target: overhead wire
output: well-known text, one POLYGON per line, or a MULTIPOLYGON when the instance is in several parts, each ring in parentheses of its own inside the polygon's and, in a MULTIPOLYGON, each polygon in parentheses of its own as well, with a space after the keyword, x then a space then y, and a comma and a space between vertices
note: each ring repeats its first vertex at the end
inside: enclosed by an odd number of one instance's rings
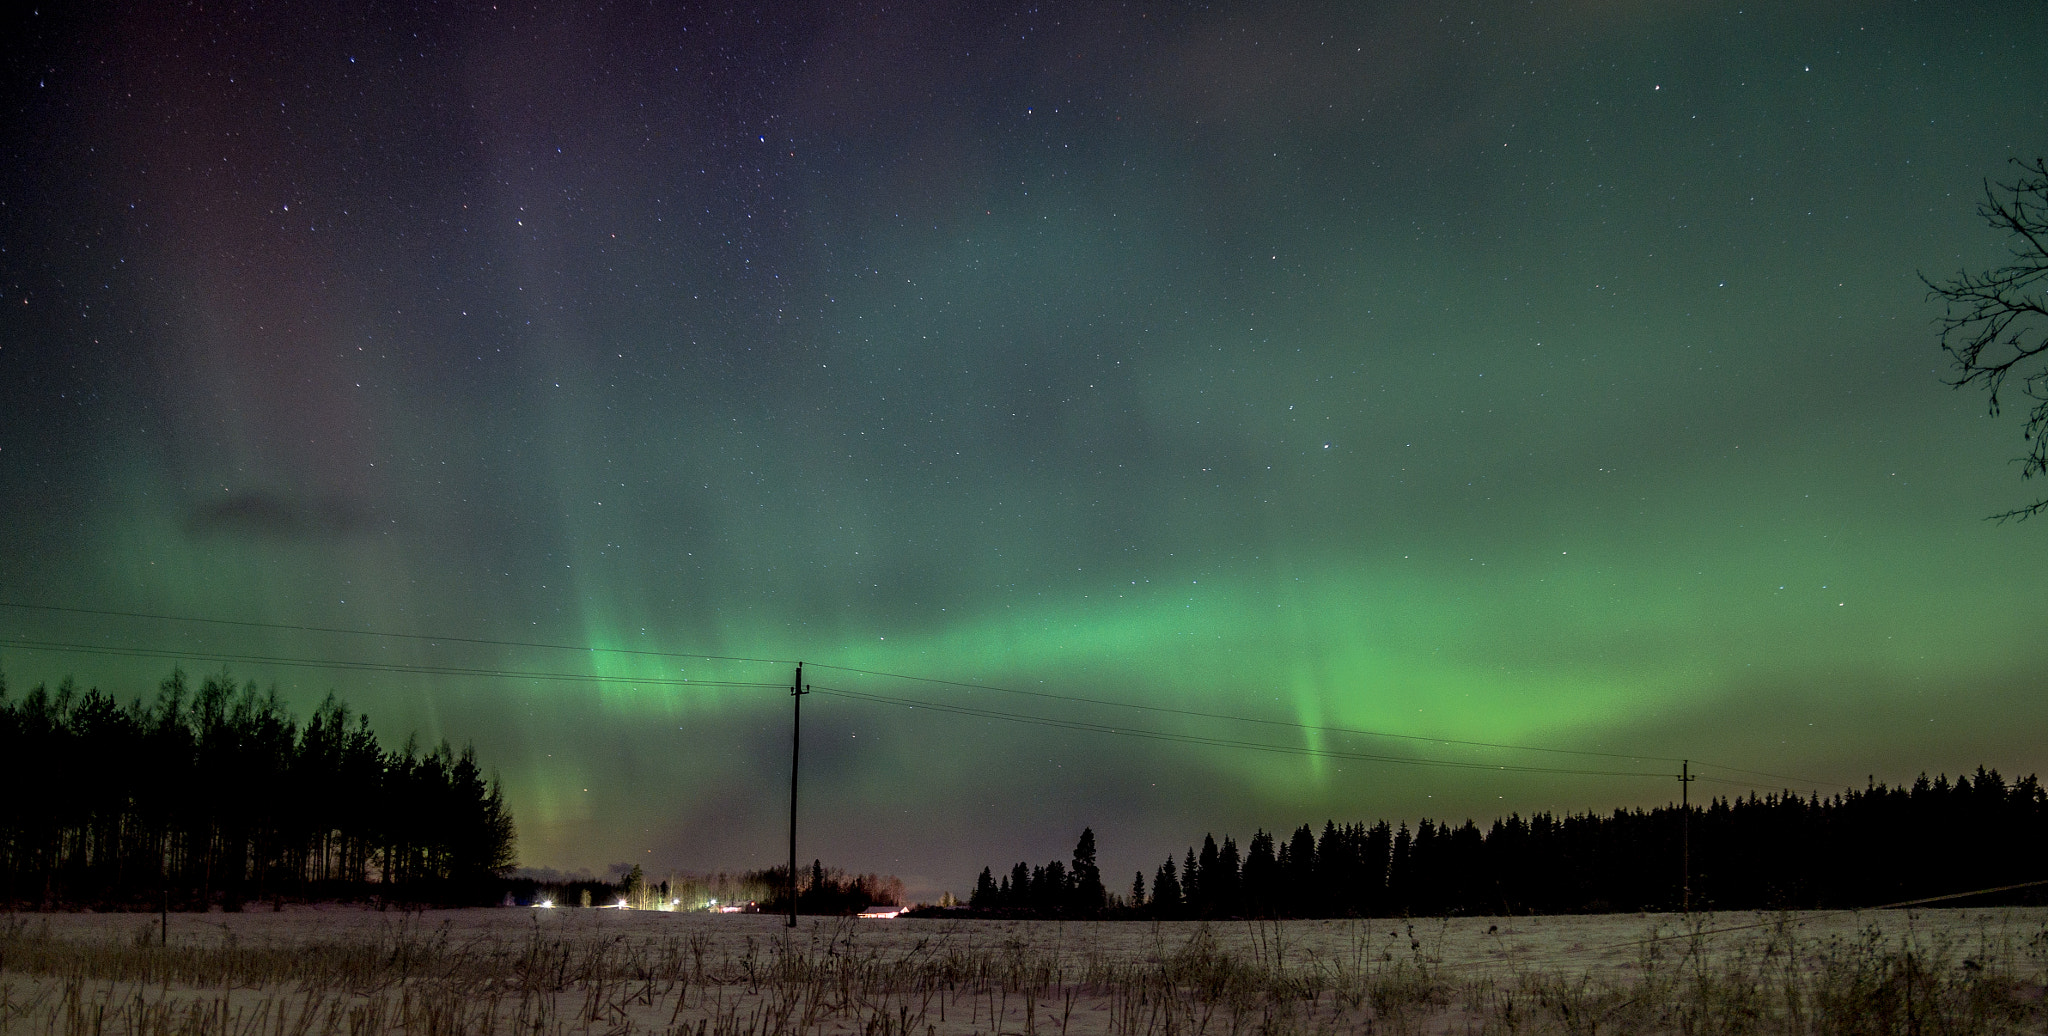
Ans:
MULTIPOLYGON (((1044 717, 971 706, 904 698, 812 684, 808 689, 827 695, 874 703, 1062 729, 1096 732, 1139 739, 1303 756, 1408 765, 1426 765, 1504 772, 1549 773, 1563 775, 1629 777, 1668 777, 1658 772, 1602 770, 1418 758, 1159 731, 1087 721, 1044 717)), ((664 677, 617 677, 588 674, 530 671, 215 652, 198 652, 16 639, 5 644, 18 649, 73 652, 124 657, 180 659, 198 655, 213 661, 334 670, 595 683, 746 689, 784 689, 781 682, 700 680, 664 677)))
POLYGON ((237 627, 402 639, 431 642, 446 642, 488 646, 517 647, 592 653, 620 654, 788 665, 795 665, 795 660, 758 658, 677 652, 648 649, 582 646, 457 636, 449 636, 199 617, 0 601, 0 608, 218 625, 237 627))
MULTIPOLYGON (((1549 747, 1387 732, 1063 694, 810 661, 816 669, 1077 704, 1329 734, 1525 752, 1649 762, 1682 761, 1679 757, 1549 747)), ((0 608, 117 618, 409 640, 431 644, 443 643, 726 662, 793 665, 796 660, 630 648, 582 646, 552 643, 226 619, 0 600, 0 608)), ((175 651, 17 640, 5 643, 31 650, 63 650, 128 657, 181 658, 196 655, 227 661, 352 671, 400 672, 590 683, 626 683, 669 686, 781 687, 780 683, 607 676, 463 667, 175 651)), ((1693 759, 1692 763, 1712 769, 1817 786, 1827 783, 1693 759)), ((1533 772, 1606 774, 1614 771, 1576 770, 1570 768, 1508 767, 1533 772)), ((1701 775, 1700 779, 1741 787, 1752 784, 1701 775)), ((1492 769, 1498 764, 1469 764, 1492 769)), ((932 702, 920 707, 939 708, 932 702)))
MULTIPOLYGON (((814 667, 864 675, 1046 699, 1252 724, 1291 728, 1314 732, 1507 750, 1656 762, 1689 762, 1712 769, 1814 785, 1829 783, 1809 779, 1741 768, 1695 758, 1544 747, 1369 730, 1236 715, 1162 706, 1148 705, 928 677, 820 663, 807 663, 814 667)), ((1721 781, 1748 787, 1746 782, 1721 781)))
MULTIPOLYGON (((1754 788, 1757 784, 1753 781, 1744 781, 1721 777, 1708 776, 1695 773, 1692 778, 1705 782, 1743 788, 1754 788)), ((1777 775, 1759 774, 1761 776, 1768 776, 1794 784, 1812 787, 1816 787, 1829 782, 1814 781, 1798 778, 1785 777, 1777 775)))
POLYGON ((1576 749, 1551 748, 1387 732, 1297 722, 1075 696, 832 665, 828 663, 806 663, 814 667, 872 676, 1048 699, 1193 717, 1289 728, 1317 732, 1531 752, 1662 762, 1681 761, 1680 757, 1666 757, 1576 749))
MULTIPOLYGON (((1768 778, 1813 786, 1830 783, 1809 778, 1746 769, 1695 759, 1693 763, 1714 769, 1753 776, 1768 778)), ((1725 783, 1740 784, 1744 786, 1751 786, 1744 782, 1735 782, 1720 778, 1701 777, 1701 779, 1725 783)))
MULTIPOLYGON (((1428 759, 1175 733, 1093 722, 1042 717, 971 706, 896 697, 855 690, 810 684, 808 690, 826 695, 887 705, 1148 740, 1292 755, 1405 765, 1423 765, 1502 772, 1547 773, 1563 775, 1624 777, 1665 777, 1663 773, 1601 770, 1428 759)), ((65 651, 121 657, 181 659, 198 655, 213 661, 333 670, 640 685, 745 689, 785 689, 781 682, 700 680, 662 677, 613 677, 590 674, 536 672, 498 669, 213 652, 196 652, 18 639, 5 642, 13 648, 42 651, 65 651)))
POLYGON ((10 640, 4 646, 43 651, 74 651, 79 653, 129 657, 180 659, 199 657, 212 661, 278 665, 299 668, 460 676, 590 683, 618 683, 672 686, 747 688, 778 688, 787 686, 778 682, 699 680, 681 677, 618 677, 589 674, 536 672, 500 669, 306 658, 209 652, 196 652, 23 640, 10 640))
MULTIPOLYGON (((1672 757, 1518 745, 1357 729, 1069 695, 807 661, 813 668, 1081 704, 1325 733, 1564 755, 1664 762, 1681 761, 1672 757)), ((420 641, 572 651, 580 653, 613 653, 646 656, 793 665, 795 660, 701 654, 644 649, 593 647, 455 636, 448 636, 198 617, 1 601, 0 607, 64 613, 321 633, 392 638, 420 641)))
POLYGON ((1283 754, 1413 765, 1427 765, 1495 771, 1547 773, 1592 776, 1635 777, 1666 777, 1662 772, 1609 771, 1417 758, 1292 745, 1282 745, 1190 734, 1182 734, 1074 720, 1054 719, 976 707, 925 701, 809 684, 806 688, 811 692, 882 704, 1058 728, 1101 733, 1150 740, 1252 750, 1283 754))

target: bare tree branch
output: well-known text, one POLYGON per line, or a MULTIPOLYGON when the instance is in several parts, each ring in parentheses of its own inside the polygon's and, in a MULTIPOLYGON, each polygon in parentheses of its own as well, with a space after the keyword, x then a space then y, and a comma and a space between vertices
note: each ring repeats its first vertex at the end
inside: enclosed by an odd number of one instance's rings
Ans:
MULTIPOLYGON (((1990 415, 1999 415, 2002 393, 2010 387, 2032 402, 2022 434, 2030 448, 2019 460, 2023 480, 2048 473, 2048 269, 2048 159, 2036 158, 2032 162, 2014 161, 2021 173, 2012 182, 1985 184, 1985 200, 1978 210, 1989 226, 2010 234, 2012 262, 1985 272, 1962 271, 1949 280, 1937 282, 1920 275, 1931 300, 1940 299, 1945 309, 1938 324, 1940 348, 1949 355, 1954 374, 1947 382, 1953 387, 1978 386, 1986 390, 1990 415)), ((2021 520, 2048 512, 2048 496, 1991 518, 1998 521, 2021 520)))

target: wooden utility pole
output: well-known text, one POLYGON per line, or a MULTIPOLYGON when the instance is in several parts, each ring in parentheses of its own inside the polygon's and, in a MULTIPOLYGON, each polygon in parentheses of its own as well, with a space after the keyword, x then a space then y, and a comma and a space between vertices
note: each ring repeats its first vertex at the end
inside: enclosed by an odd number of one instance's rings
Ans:
POLYGON ((1678 778, 1681 784, 1681 845, 1682 867, 1682 913, 1689 915, 1690 911, 1689 822, 1690 818, 1689 799, 1689 784, 1697 778, 1689 773, 1689 760, 1682 760, 1681 774, 1678 778))
POLYGON ((799 661, 791 692, 793 704, 792 745, 792 761, 790 795, 789 865, 789 910, 788 927, 797 927, 797 898, 798 890, 796 840, 797 834, 797 818, 798 766, 800 743, 800 708, 801 698, 807 691, 803 681, 803 666, 799 661))

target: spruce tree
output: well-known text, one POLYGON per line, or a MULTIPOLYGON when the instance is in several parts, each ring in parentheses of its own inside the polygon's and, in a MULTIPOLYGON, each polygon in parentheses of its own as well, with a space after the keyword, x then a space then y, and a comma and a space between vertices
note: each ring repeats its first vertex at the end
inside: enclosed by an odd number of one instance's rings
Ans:
POLYGON ((1073 909, 1078 916, 1092 917, 1100 914, 1107 900, 1107 894, 1096 860, 1096 841, 1091 828, 1084 828, 1073 852, 1071 881, 1073 909))
POLYGON ((1173 859, 1169 856, 1160 866, 1155 875, 1152 893, 1152 912, 1155 917, 1170 919, 1179 916, 1182 908, 1183 890, 1176 873, 1173 859))
POLYGON ((1294 832, 1288 846, 1289 854, 1284 876, 1285 894, 1283 900, 1285 909, 1291 916, 1310 916, 1315 897, 1316 843, 1314 834, 1306 823, 1294 832))
POLYGON ((1275 852, 1273 836, 1262 829, 1258 829, 1247 847, 1240 880, 1242 910, 1249 916, 1260 917, 1276 916, 1278 909, 1279 877, 1280 871, 1275 852))
POLYGON ((1386 889, 1388 912, 1412 913, 1414 909, 1413 893, 1411 877, 1411 849, 1414 839, 1404 820, 1400 825, 1394 836, 1386 871, 1386 889))
POLYGON ((1071 901, 1073 894, 1073 883, 1063 862, 1056 860, 1048 862, 1036 875, 1034 910, 1045 914, 1063 914, 1071 901))

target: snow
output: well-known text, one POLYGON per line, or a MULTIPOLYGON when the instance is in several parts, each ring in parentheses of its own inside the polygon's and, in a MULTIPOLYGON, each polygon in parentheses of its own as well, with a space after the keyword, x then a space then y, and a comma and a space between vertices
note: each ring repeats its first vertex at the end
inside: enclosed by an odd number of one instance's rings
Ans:
POLYGON ((1844 955, 1911 946, 1933 965, 1957 973, 1991 966, 2020 977, 2037 1000, 2048 951, 2048 911, 2041 908, 1340 920, 1169 922, 1087 922, 805 918, 792 930, 780 916, 520 908, 406 912, 327 906, 232 914, 172 914, 163 932, 156 914, 18 914, 0 925, 0 1032, 53 1031, 81 1012, 104 1019, 106 1031, 133 1031, 212 1011, 223 1032, 326 1017, 339 1031, 415 1029, 431 1011, 471 1012, 470 1029, 545 1031, 730 1033, 891 1031, 914 1036, 980 1033, 1136 1033, 1162 1027, 1229 1032, 1281 1016, 1300 1027, 1361 1028, 1371 1019, 1408 1032, 1461 1032, 1503 1007, 1502 992, 1562 982, 1583 990, 1616 990, 1706 967, 1744 974, 1813 974, 1844 955), (207 962, 179 973, 141 968, 166 936, 173 955, 207 962), (310 961, 352 960, 332 975, 310 961), (44 961, 87 960, 86 969, 44 961))

